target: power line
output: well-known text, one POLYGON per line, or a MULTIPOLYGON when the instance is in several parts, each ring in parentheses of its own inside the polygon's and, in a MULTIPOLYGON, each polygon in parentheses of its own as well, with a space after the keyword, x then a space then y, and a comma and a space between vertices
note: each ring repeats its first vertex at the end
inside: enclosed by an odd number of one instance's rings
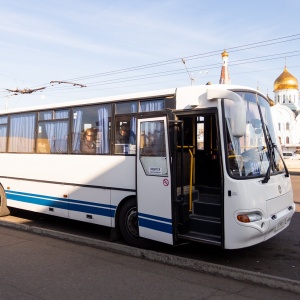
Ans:
MULTIPOLYGON (((163 61, 152 63, 140 65, 132 67, 125 68, 104 72, 95 74, 78 77, 71 78, 67 79, 64 79, 64 81, 77 81, 86 80, 98 77, 109 76, 128 72, 139 71, 145 69, 165 66, 171 64, 178 63, 182 64, 182 57, 179 58, 171 59, 163 61)), ((295 35, 290 35, 282 37, 251 43, 246 44, 238 46, 227 48, 228 51, 233 52, 243 51, 256 48, 269 46, 271 45, 299 40, 300 38, 300 34, 293 34, 295 35)), ((211 57, 220 54, 224 49, 216 50, 198 54, 188 56, 184 56, 185 61, 191 60, 200 59, 211 57)), ((44 85, 48 83, 44 83, 44 85)))
MULTIPOLYGON (((88 88, 109 84, 116 84, 131 81, 142 80, 160 77, 172 76, 185 73, 183 68, 146 74, 107 79, 100 81, 88 82, 88 80, 106 76, 106 77, 118 75, 135 71, 139 71, 156 67, 160 67, 176 63, 182 63, 182 57, 168 60, 126 68, 79 77, 77 77, 62 81, 64 82, 75 81, 87 81, 84 86, 88 86, 88 88)), ((291 35, 282 37, 238 46, 229 48, 226 50, 232 52, 243 51, 255 48, 264 47, 276 44, 294 41, 300 39, 300 34, 291 35)), ((283 58, 283 54, 286 57, 298 56, 300 51, 289 51, 291 52, 280 53, 237 60, 230 63, 230 67, 233 67, 249 63, 265 61, 283 58)), ((191 60, 202 59, 215 56, 220 54, 222 50, 217 50, 208 52, 187 56, 183 60, 191 60)), ((220 68, 220 63, 212 63, 203 65, 190 67, 190 70, 204 69, 211 69, 220 68)), ((48 84, 45 84, 51 88, 51 92, 66 90, 69 90, 73 87, 64 87, 58 86, 54 87, 48 84)), ((82 84, 75 84, 81 87, 82 84)), ((51 81, 55 83, 60 81, 51 81)))
MULTIPOLYGON (((120 78, 106 79, 101 81, 89 82, 85 84, 89 87, 100 86, 100 85, 111 84, 121 83, 131 81, 141 80, 175 75, 182 74, 186 72, 183 68, 174 70, 167 71, 163 71, 159 72, 140 75, 121 77, 120 78)), ((294 51, 292 52, 287 52, 279 53, 271 55, 260 56, 243 59, 235 60, 230 63, 230 67, 235 67, 240 65, 247 64, 255 62, 259 62, 278 59, 286 57, 298 56, 300 55, 300 51, 294 51)), ((220 68, 220 63, 210 64, 202 65, 190 68, 191 71, 202 69, 215 69, 220 68)))
MULTIPOLYGON (((138 66, 127 68, 111 71, 80 77, 72 78, 68 80, 80 80, 87 79, 91 77, 98 77, 121 73, 126 72, 140 70, 146 68, 155 67, 173 63, 177 63, 182 62, 182 57, 178 58, 167 60, 155 63, 146 64, 138 66)), ((233 52, 242 51, 255 48, 272 45, 296 40, 300 39, 300 34, 292 35, 263 41, 247 44, 229 48, 227 48, 228 51, 233 52), (283 40, 287 38, 289 40, 283 40)), ((185 61, 194 59, 205 58, 218 54, 219 55, 224 49, 219 50, 211 51, 203 53, 187 56, 184 57, 185 61)))

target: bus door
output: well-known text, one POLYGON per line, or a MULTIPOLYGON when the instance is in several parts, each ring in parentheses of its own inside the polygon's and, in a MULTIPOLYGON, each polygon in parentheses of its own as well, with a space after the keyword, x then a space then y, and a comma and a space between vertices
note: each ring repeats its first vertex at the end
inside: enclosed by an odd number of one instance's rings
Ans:
POLYGON ((139 119, 137 130, 137 162, 136 166, 137 186, 137 198, 138 216, 139 236, 158 241, 169 244, 173 244, 172 218, 171 205, 171 182, 170 163, 168 139, 168 130, 166 117, 154 117, 156 118, 139 119))
POLYGON ((221 246, 223 234, 223 221, 222 180, 221 158, 219 136, 219 129, 216 110, 199 110, 190 115, 185 114, 181 115, 177 115, 178 119, 183 125, 181 130, 178 135, 178 151, 176 163, 176 176, 178 223, 178 237, 184 239, 205 242, 221 246))

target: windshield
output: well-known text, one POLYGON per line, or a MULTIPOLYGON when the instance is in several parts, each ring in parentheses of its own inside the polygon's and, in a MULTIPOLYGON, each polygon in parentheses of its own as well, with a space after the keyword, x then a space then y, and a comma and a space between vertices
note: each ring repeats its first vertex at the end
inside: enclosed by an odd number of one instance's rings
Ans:
POLYGON ((246 128, 245 135, 241 137, 234 137, 231 128, 232 123, 231 108, 233 104, 233 101, 226 99, 224 100, 225 116, 225 134, 227 146, 227 169, 229 174, 233 177, 245 177, 249 178, 254 177, 261 177, 265 176, 270 165, 270 156, 273 156, 273 163, 270 168, 270 175, 275 172, 284 171, 284 166, 277 150, 271 149, 270 142, 268 148, 265 142, 271 139, 272 143, 279 145, 278 144, 274 128, 269 104, 266 99, 261 96, 254 93, 246 92, 237 92, 244 100, 246 111, 246 128), (263 122, 262 122, 260 115, 259 106, 261 111, 263 122), (264 133, 269 134, 267 138, 264 133), (265 129, 262 127, 264 122, 265 129))

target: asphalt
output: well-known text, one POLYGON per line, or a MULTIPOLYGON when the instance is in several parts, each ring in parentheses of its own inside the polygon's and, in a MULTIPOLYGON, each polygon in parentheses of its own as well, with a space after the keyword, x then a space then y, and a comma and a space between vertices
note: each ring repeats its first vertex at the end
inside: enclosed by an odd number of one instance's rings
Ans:
POLYGON ((25 225, 27 224, 18 223, 17 219, 13 219, 13 221, 6 221, 0 220, 0 226, 32 233, 79 244, 133 257, 139 258, 168 265, 209 274, 217 276, 221 276, 237 280, 261 285, 273 288, 280 289, 296 293, 300 293, 300 281, 293 280, 245 270, 229 267, 211 263, 176 256, 143 249, 135 248, 126 245, 105 241, 98 240, 81 236, 33 226, 25 225))
POLYGON ((288 169, 290 174, 293 175, 300 175, 300 159, 295 160, 289 159, 285 159, 285 163, 288 169))

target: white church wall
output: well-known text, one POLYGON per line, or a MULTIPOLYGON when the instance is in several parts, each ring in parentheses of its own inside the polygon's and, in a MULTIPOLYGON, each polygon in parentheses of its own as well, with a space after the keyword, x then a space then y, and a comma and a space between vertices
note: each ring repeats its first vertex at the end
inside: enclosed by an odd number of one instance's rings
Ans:
POLYGON ((271 107, 272 114, 275 125, 275 127, 277 131, 278 137, 282 147, 293 147, 297 144, 299 144, 299 140, 300 136, 299 130, 297 130, 297 125, 298 127, 300 123, 296 124, 295 116, 293 112, 289 108, 285 106, 280 104, 276 104, 275 106, 271 107))

